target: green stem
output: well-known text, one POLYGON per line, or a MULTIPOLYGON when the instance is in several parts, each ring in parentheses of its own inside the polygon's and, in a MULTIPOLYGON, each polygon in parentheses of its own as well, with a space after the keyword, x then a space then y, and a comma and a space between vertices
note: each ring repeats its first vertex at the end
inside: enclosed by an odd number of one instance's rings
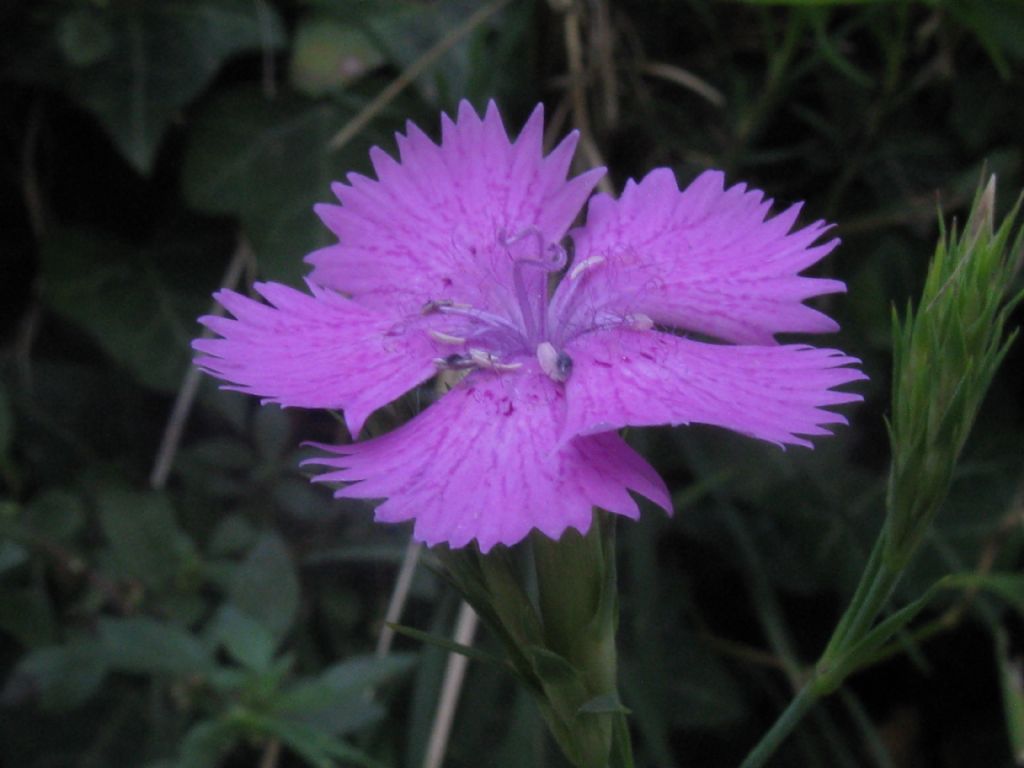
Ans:
POLYGON ((613 520, 599 513, 594 518, 586 536, 570 529, 557 542, 539 535, 532 538, 533 561, 536 570, 540 615, 543 627, 544 670, 538 672, 551 707, 551 713, 566 730, 566 741, 560 744, 570 761, 581 768, 629 768, 632 764, 628 734, 622 713, 612 711, 579 711, 583 706, 600 699, 617 700, 617 658, 616 654, 617 592, 613 520))
POLYGON ((803 687, 752 751, 746 757, 740 768, 759 768, 766 763, 814 705, 820 696, 812 682, 803 687))
POLYGON ((863 605, 876 579, 884 558, 885 538, 884 530, 876 539, 850 603, 836 627, 822 656, 822 660, 834 658, 842 647, 846 644, 851 624, 863 605))
POLYGON ((843 682, 850 668, 841 664, 844 655, 862 639, 872 626, 891 595, 901 574, 890 569, 884 558, 887 534, 883 528, 874 544, 851 602, 841 618, 817 664, 815 677, 804 686, 768 732, 748 755, 741 768, 755 768, 764 764, 796 727, 815 702, 836 690, 843 682))
POLYGON ((610 768, 635 768, 634 766, 631 737, 626 715, 618 714, 615 719, 613 734, 612 752, 610 768))

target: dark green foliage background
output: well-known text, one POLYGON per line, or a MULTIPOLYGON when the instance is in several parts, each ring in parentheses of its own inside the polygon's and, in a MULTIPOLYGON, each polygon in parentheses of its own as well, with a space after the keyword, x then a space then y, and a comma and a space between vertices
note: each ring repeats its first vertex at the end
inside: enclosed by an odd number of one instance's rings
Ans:
MULTIPOLYGON (((311 209, 348 170, 367 172, 370 145, 393 149, 391 134, 410 118, 436 137, 439 111, 496 98, 513 128, 542 100, 552 117, 569 103, 562 3, 513 0, 442 57, 338 152, 327 141, 406 68, 480 6, 471 1, 13 0, 0 7, 0 631, 0 763, 19 767, 74 766, 421 765, 445 661, 442 651, 403 640, 387 660, 370 658, 409 530, 373 525, 367 505, 334 502, 298 470, 301 439, 338 439, 331 416, 265 408, 203 380, 166 488, 151 490, 148 478, 189 363, 189 343, 241 238, 255 253, 243 276, 299 282, 303 255, 328 239, 311 209)), ((823 302, 844 328, 831 343, 864 358, 866 403, 846 410, 853 424, 811 451, 778 449, 712 429, 652 430, 629 435, 672 484, 678 513, 621 525, 623 699, 631 709, 639 766, 735 766, 793 692, 780 667, 814 660, 849 595, 880 523, 886 471, 891 308, 917 292, 937 235, 936 212, 962 214, 985 165, 998 174, 1004 208, 1024 181, 1024 3, 1013 0, 715 2, 711 0, 580 1, 589 128, 616 185, 665 164, 684 180, 714 166, 786 203, 805 199, 804 220, 834 220, 844 245, 817 270, 846 279, 850 293, 823 302), (679 83, 681 70, 716 88, 710 99, 679 83)), ((866 674, 810 717, 773 763, 780 766, 1009 766, 1013 764, 999 691, 995 630, 1010 631, 1010 655, 1024 653, 1020 617, 977 597, 946 631, 866 674)), ((946 570, 1023 567, 1024 353, 1017 345, 993 387, 945 510, 896 599, 909 600, 946 570)), ((461 701, 447 766, 561 766, 529 704, 498 671, 473 663, 461 701)), ((433 574, 420 569, 404 620, 421 629, 449 635, 458 600, 433 574)), ((374 416, 370 431, 384 431, 426 403, 427 389, 374 416)))

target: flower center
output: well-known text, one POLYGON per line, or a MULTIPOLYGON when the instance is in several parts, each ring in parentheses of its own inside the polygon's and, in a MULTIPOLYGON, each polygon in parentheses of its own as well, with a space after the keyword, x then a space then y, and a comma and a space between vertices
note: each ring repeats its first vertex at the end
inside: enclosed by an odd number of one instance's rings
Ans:
POLYGON ((565 248, 556 243, 546 241, 542 232, 536 227, 528 227, 513 235, 499 234, 498 245, 512 263, 511 275, 513 303, 506 316, 449 299, 427 301, 421 311, 426 315, 440 314, 450 321, 443 330, 428 331, 435 342, 461 348, 458 352, 435 358, 438 369, 470 370, 479 368, 498 371, 512 371, 523 367, 525 358, 536 357, 541 369, 556 381, 564 382, 572 371, 572 362, 568 355, 554 347, 550 339, 548 299, 548 277, 566 267, 568 257, 565 248))
POLYGON ((566 382, 573 371, 573 360, 563 347, 579 334, 620 327, 643 331, 653 329, 652 318, 640 313, 618 312, 599 307, 589 312, 580 313, 581 305, 594 299, 583 286, 590 274, 606 263, 602 255, 593 255, 576 263, 568 272, 553 304, 549 304, 548 291, 549 276, 565 268, 568 258, 566 251, 559 243, 547 242, 539 229, 531 226, 511 236, 499 234, 497 244, 511 262, 512 297, 505 313, 499 313, 449 299, 430 300, 422 308, 422 314, 444 316, 444 329, 433 328, 427 332, 435 342, 454 349, 434 359, 439 370, 464 370, 483 369, 501 372, 518 370, 533 358, 542 371, 556 382, 566 382))

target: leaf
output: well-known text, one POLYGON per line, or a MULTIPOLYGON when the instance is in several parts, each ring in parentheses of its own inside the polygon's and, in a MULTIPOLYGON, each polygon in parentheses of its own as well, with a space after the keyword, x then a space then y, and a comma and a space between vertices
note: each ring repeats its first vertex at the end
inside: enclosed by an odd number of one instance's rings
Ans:
POLYGON ((186 734, 182 742, 175 768, 217 768, 221 763, 222 759, 230 750, 238 739, 237 729, 229 722, 217 720, 203 720, 192 726, 186 734))
POLYGON ((110 668, 129 673, 169 675, 179 677, 208 674, 215 668, 211 653, 197 638, 178 626, 146 617, 134 617, 120 619, 106 618, 99 621, 100 642, 106 654, 106 661, 110 668))
POLYGON ((458 643, 440 635, 433 634, 400 624, 389 623, 388 626, 397 633, 436 647, 452 653, 462 655, 469 659, 500 666, 505 666, 504 662, 498 657, 473 647, 458 643))
POLYGON ((44 589, 36 586, 26 588, 0 590, 0 630, 9 634, 23 646, 30 648, 55 642, 55 617, 49 598, 44 589))
POLYGON ((366 34, 351 24, 343 24, 322 15, 317 14, 303 18, 300 22, 294 36, 290 66, 290 81, 297 90, 307 95, 315 97, 343 88, 382 64, 384 59, 379 49, 366 34))
POLYGON ((222 643, 230 656, 236 661, 244 666, 256 671, 262 671, 268 668, 275 652, 276 644, 270 633, 263 625, 241 612, 232 605, 226 605, 220 611, 215 620, 215 638, 222 643))
POLYGON ((288 415, 282 407, 265 406, 258 409, 254 417, 253 436, 260 454, 266 461, 279 461, 291 443, 291 423, 288 415))
POLYGON ((24 523, 36 533, 48 539, 65 540, 72 538, 79 532, 84 523, 85 513, 81 500, 71 492, 57 488, 51 488, 43 491, 27 505, 24 511, 24 523))
POLYGON ((17 567, 28 560, 28 552, 23 546, 16 542, 4 539, 0 541, 0 576, 6 571, 17 567))
POLYGON ((13 441, 14 429, 14 419, 5 385, 0 381, 0 466, 3 463, 13 441))
POLYGON ((128 2, 122 0, 109 3, 102 12, 92 9, 76 11, 62 19, 59 35, 60 46, 70 61, 59 85, 100 120, 128 161, 141 173, 150 172, 160 143, 173 117, 204 90, 225 61, 238 52, 261 48, 269 50, 279 47, 284 41, 283 28, 273 8, 268 3, 243 0, 166 0, 162 2, 128 2))
POLYGON ((4 688, 3 699, 12 703, 20 700, 26 691, 31 692, 39 697, 40 705, 45 709, 59 711, 76 707, 91 697, 99 688, 107 672, 106 654, 96 642, 89 640, 77 640, 64 645, 42 648, 31 652, 20 661, 4 688))
POLYGON ((1000 682, 1003 696, 1003 707, 1006 719, 1007 734, 1011 750, 1017 765, 1024 764, 1024 657, 1010 657, 1010 644, 1006 631, 999 627, 996 634, 996 657, 1000 682))
POLYGON ((304 724, 254 713, 246 713, 243 717, 244 725, 258 733, 275 737, 312 765, 325 768, 335 765, 334 760, 341 760, 347 765, 354 765, 366 768, 382 768, 381 764, 369 756, 330 735, 304 724))
POLYGON ((365 164, 364 145, 354 141, 347 153, 328 154, 327 141, 347 119, 339 107, 326 103, 318 103, 283 95, 270 102, 253 89, 239 89, 220 96, 196 118, 184 163, 183 182, 185 196, 190 205, 206 213, 239 215, 259 261, 260 272, 264 278, 296 284, 307 269, 301 259, 311 251, 335 240, 311 210, 316 202, 331 200, 330 183, 355 165, 349 158, 365 164))
POLYGON ((127 575, 136 578, 152 589, 167 587, 177 574, 185 557, 193 552, 192 543, 177 526, 174 511, 165 495, 154 493, 139 493, 118 489, 107 489, 101 493, 98 502, 100 522, 104 533, 111 545, 116 563, 127 575))
POLYGON ((210 554, 214 556, 235 555, 239 554, 252 546, 257 534, 249 520, 240 515, 234 514, 223 517, 217 525, 209 539, 208 550, 210 554))
MULTIPOLYGON (((448 35, 481 6, 472 0, 442 0, 431 4, 395 3, 367 19, 367 25, 382 43, 391 60, 401 68, 407 67, 448 35)), ((416 85, 422 96, 430 103, 436 103, 446 98, 452 100, 472 92, 470 83, 482 73, 474 70, 492 69, 496 63, 495 46, 490 47, 491 57, 478 62, 472 58, 474 39, 487 35, 492 25, 501 31, 501 23, 492 18, 488 24, 481 25, 473 35, 457 44, 425 74, 418 78, 416 85)))
POLYGON ((278 640, 286 634, 296 618, 299 606, 300 586, 291 555, 282 539, 274 533, 268 533, 262 537, 235 571, 229 592, 230 599, 239 610, 259 622, 278 640))
POLYGON ((337 513, 337 508, 331 496, 324 492, 323 488, 315 486, 305 479, 301 478, 285 478, 274 485, 272 496, 276 507, 294 518, 321 522, 327 519, 332 512, 337 513))
POLYGON ((105 14, 95 7, 80 7, 65 14, 59 21, 56 27, 57 42, 61 53, 70 64, 76 67, 86 67, 95 64, 108 56, 113 48, 113 32, 109 24, 109 14, 105 14))
POLYGON ((279 715, 286 715, 328 732, 340 735, 354 731, 382 718, 386 712, 369 696, 374 689, 408 672, 414 665, 416 657, 410 654, 398 654, 380 658, 372 656, 355 657, 330 667, 315 679, 300 681, 276 699, 274 709, 279 715))
POLYGON ((85 230, 62 229, 48 236, 40 252, 44 301, 51 309, 86 332, 96 343, 147 386, 168 392, 178 389, 191 357, 190 342, 199 330, 195 320, 210 305, 207 289, 215 285, 227 249, 222 242, 193 233, 164 238, 149 248, 135 248, 117 240, 85 230))
POLYGON ((621 714, 626 715, 633 714, 631 710, 622 704, 621 700, 616 692, 612 692, 596 696, 586 702, 579 708, 578 713, 601 714, 621 714))

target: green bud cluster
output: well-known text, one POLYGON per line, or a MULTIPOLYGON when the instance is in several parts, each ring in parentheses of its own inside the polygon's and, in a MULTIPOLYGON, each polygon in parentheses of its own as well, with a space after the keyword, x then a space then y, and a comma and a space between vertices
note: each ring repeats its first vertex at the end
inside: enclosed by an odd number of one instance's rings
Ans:
POLYGON ((994 375, 1017 333, 1004 331, 1009 315, 1024 294, 1012 288, 1021 264, 1024 227, 1012 234, 1021 203, 1020 199, 998 228, 994 227, 995 177, 978 190, 963 232, 942 230, 917 309, 909 304, 903 322, 893 310, 894 375, 891 419, 889 426, 892 454, 888 499, 885 559, 891 570, 899 572, 909 560, 947 494, 958 459, 994 375))

